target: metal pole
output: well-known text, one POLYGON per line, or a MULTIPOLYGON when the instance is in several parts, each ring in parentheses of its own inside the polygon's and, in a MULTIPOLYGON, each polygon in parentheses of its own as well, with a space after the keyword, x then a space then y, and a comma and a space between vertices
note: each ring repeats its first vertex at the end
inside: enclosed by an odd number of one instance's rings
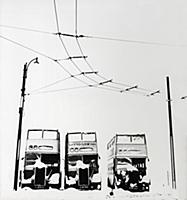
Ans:
POLYGON ((169 129, 170 145, 170 149, 171 163, 171 167, 172 183, 172 188, 175 189, 176 189, 176 178, 175 163, 174 146, 173 132, 172 121, 172 115, 171 104, 170 87, 169 78, 167 75, 166 79, 167 89, 167 95, 168 109, 169 125, 169 129))
POLYGON ((38 63, 38 58, 36 58, 32 59, 27 65, 27 62, 24 66, 23 75, 22 87, 21 92, 21 103, 19 109, 19 116, 18 133, 17 138, 16 155, 15 165, 14 180, 14 184, 13 188, 16 192, 17 190, 18 177, 19 169, 19 164, 20 154, 21 144, 21 140, 22 124, 23 114, 25 99, 25 87, 26 83, 27 73, 28 68, 32 61, 36 61, 33 63, 38 63))

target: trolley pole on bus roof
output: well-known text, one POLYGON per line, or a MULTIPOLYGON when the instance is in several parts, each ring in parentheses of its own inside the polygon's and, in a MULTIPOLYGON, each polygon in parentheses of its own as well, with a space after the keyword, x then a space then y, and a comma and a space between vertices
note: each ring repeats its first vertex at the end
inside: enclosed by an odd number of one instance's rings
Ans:
POLYGON ((169 133, 170 145, 170 149, 171 163, 171 167, 172 183, 172 188, 175 189, 176 189, 176 177, 175 162, 174 145, 173 133, 172 118, 171 102, 170 89, 170 85, 169 78, 167 75, 166 79, 167 89, 167 95, 168 109, 169 125, 169 133))
POLYGON ((25 89, 27 74, 28 69, 29 65, 33 62, 36 64, 39 64, 38 59, 37 57, 33 59, 28 63, 25 63, 23 73, 23 77, 21 93, 21 101, 19 109, 19 116, 18 133, 17 138, 16 155, 15 165, 14 180, 14 184, 13 188, 16 192, 17 190, 18 177, 19 169, 19 162, 20 156, 21 140, 22 124, 23 114, 25 99, 25 89))

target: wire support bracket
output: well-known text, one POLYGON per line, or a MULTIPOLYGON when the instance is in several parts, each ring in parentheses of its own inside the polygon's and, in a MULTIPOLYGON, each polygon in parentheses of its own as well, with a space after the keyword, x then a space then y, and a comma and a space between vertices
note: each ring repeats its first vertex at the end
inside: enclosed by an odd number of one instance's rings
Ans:
POLYGON ((83 75, 92 74, 98 74, 98 71, 88 71, 80 73, 83 75))
POLYGON ((156 91, 151 93, 146 96, 150 97, 148 96, 154 96, 155 94, 159 94, 160 92, 160 90, 158 90, 156 91))
POLYGON ((108 80, 98 83, 98 85, 103 85, 109 83, 113 82, 112 81, 112 79, 111 79, 109 80, 108 80))

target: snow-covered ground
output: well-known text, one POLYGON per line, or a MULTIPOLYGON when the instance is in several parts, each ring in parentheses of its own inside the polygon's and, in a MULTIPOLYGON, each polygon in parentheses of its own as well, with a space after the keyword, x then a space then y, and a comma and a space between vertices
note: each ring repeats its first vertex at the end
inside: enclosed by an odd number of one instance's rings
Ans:
POLYGON ((109 195, 110 190, 100 191, 81 191, 71 188, 72 189, 62 190, 63 191, 53 189, 47 190, 32 190, 28 188, 27 189, 21 190, 14 192, 13 191, 8 193, 1 196, 1 200, 35 200, 33 199, 42 200, 97 200, 101 199, 116 200, 179 200, 175 192, 166 192, 166 191, 162 193, 145 192, 141 193, 133 193, 119 189, 118 190, 114 190, 114 195, 112 196, 109 195))

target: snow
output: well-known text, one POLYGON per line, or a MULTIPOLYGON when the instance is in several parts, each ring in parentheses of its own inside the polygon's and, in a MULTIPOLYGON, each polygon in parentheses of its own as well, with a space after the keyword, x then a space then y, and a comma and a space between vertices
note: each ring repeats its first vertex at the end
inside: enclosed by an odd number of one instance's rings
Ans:
POLYGON ((158 192, 154 193, 152 192, 134 193, 120 189, 118 189, 114 190, 114 195, 112 196, 109 194, 111 190, 108 188, 104 190, 98 191, 99 190, 87 191, 82 191, 71 188, 64 190, 51 189, 47 190, 33 190, 29 188, 26 188, 21 190, 7 193, 6 195, 1 196, 1 200, 30 200, 37 199, 44 200, 42 199, 49 200, 71 200, 75 199, 80 200, 78 199, 85 200, 97 200, 101 199, 116 200, 165 200, 179 200, 175 192, 169 192, 171 193, 166 192, 160 193, 158 192))

